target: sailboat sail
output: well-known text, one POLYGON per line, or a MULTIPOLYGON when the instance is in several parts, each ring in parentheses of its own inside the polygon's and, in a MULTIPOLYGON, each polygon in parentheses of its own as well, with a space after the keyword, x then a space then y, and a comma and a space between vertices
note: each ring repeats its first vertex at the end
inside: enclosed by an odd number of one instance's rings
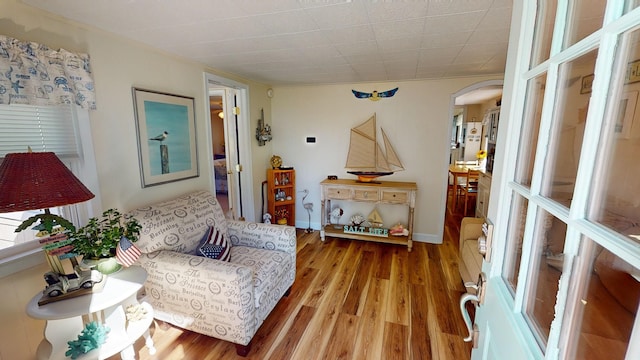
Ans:
POLYGON ((395 171, 404 170, 404 168, 398 157, 387 136, 385 132, 381 129, 382 134, 383 136, 384 144, 386 151, 386 159, 388 163, 388 164, 393 165, 399 168, 399 169, 395 171))
POLYGON ((371 225, 372 226, 382 226, 383 221, 377 209, 378 208, 374 208, 372 212, 368 215, 368 221, 371 225))
POLYGON ((363 123, 351 129, 349 151, 345 168, 351 171, 347 172, 357 175, 361 181, 370 181, 377 176, 388 175, 396 171, 405 170, 402 165, 386 134, 382 131, 384 146, 384 151, 377 141, 376 118, 375 114, 363 123))
POLYGON ((373 140, 369 137, 359 132, 351 130, 351 133, 349 151, 346 167, 351 168, 370 168, 375 167, 375 158, 370 156, 371 153, 375 151, 375 137, 373 140))

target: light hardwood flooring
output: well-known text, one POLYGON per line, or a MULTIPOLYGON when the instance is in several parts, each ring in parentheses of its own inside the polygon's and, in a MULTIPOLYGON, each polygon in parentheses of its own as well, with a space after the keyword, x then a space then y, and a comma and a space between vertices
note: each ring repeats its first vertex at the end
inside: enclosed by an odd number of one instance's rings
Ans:
MULTIPOLYGON (((309 235, 299 230, 298 243, 297 276, 290 295, 282 299, 260 328, 254 338, 247 359, 470 359, 471 345, 462 341, 466 331, 459 309, 458 301, 464 290, 457 268, 458 258, 456 220, 448 219, 444 243, 440 245, 416 243, 410 253, 402 246, 329 238, 324 243, 320 241, 318 230, 309 235)), ((158 352, 150 357, 143 341, 136 342, 135 349, 140 359, 239 359, 233 344, 180 329, 165 323, 157 323, 151 330, 158 352)))

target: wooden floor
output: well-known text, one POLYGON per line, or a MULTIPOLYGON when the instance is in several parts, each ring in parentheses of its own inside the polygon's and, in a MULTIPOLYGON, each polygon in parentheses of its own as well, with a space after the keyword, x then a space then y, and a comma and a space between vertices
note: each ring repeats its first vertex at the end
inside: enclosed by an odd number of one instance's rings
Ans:
MULTIPOLYGON (((308 235, 299 230, 298 243, 297 277, 289 297, 283 298, 262 325, 254 337, 248 359, 469 359, 472 346, 462 341, 466 331, 459 309, 458 301, 464 290, 457 268, 458 256, 457 243, 460 217, 448 217, 445 229, 445 240, 442 246, 415 242, 411 254, 402 246, 329 238, 324 243, 320 241, 318 231, 308 235)), ((135 349, 139 359, 243 359, 236 355, 233 344, 180 329, 165 323, 157 323, 151 330, 158 352, 150 357, 143 341, 136 342, 135 349)))

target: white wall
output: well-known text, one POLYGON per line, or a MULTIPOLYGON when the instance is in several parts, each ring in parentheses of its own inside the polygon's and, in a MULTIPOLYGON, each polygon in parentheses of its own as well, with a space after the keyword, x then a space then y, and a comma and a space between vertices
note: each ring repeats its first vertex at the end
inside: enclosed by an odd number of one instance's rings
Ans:
MULTIPOLYGON (((318 229, 320 224, 320 204, 319 183, 330 174, 343 178, 356 178, 346 172, 344 168, 348 149, 350 128, 363 122, 376 112, 378 127, 382 127, 387 134, 406 170, 379 179, 394 181, 415 181, 419 187, 415 215, 414 239, 437 243, 441 242, 444 217, 444 209, 450 144, 451 94, 465 87, 487 78, 458 78, 458 79, 336 85, 276 87, 272 104, 273 132, 273 151, 282 157, 284 164, 293 166, 296 170, 297 190, 309 189, 310 195, 307 199, 315 204, 311 219, 312 227, 318 229), (373 90, 384 91, 398 86, 399 90, 394 97, 373 101, 355 98, 351 89, 368 92, 373 90), (306 136, 316 136, 316 144, 305 144, 306 136)), ((308 217, 299 200, 296 206, 297 227, 306 228, 308 217)), ((394 221, 402 215, 392 208, 382 213, 384 221, 394 221)), ((352 214, 346 211, 344 222, 352 214)))

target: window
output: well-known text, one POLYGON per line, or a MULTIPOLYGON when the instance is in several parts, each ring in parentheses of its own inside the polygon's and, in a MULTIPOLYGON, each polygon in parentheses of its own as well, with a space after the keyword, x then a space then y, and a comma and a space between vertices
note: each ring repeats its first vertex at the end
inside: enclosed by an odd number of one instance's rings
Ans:
MULTIPOLYGON (((96 173, 90 137, 88 113, 84 110, 69 105, 57 106, 0 105, 0 160, 6 153, 21 152, 26 152, 28 146, 34 151, 49 151, 55 153, 87 187, 97 193, 96 173), (82 121, 78 121, 78 117, 83 117, 82 121)), ((28 218, 42 210, 29 211, 0 214, 0 262, 16 257, 28 252, 38 251, 41 247, 35 239, 35 230, 26 230, 15 234, 15 228, 28 218)), ((92 200, 93 204, 78 204, 49 210, 58 214, 76 224, 85 223, 93 212, 91 205, 96 206, 97 202, 92 200)))

